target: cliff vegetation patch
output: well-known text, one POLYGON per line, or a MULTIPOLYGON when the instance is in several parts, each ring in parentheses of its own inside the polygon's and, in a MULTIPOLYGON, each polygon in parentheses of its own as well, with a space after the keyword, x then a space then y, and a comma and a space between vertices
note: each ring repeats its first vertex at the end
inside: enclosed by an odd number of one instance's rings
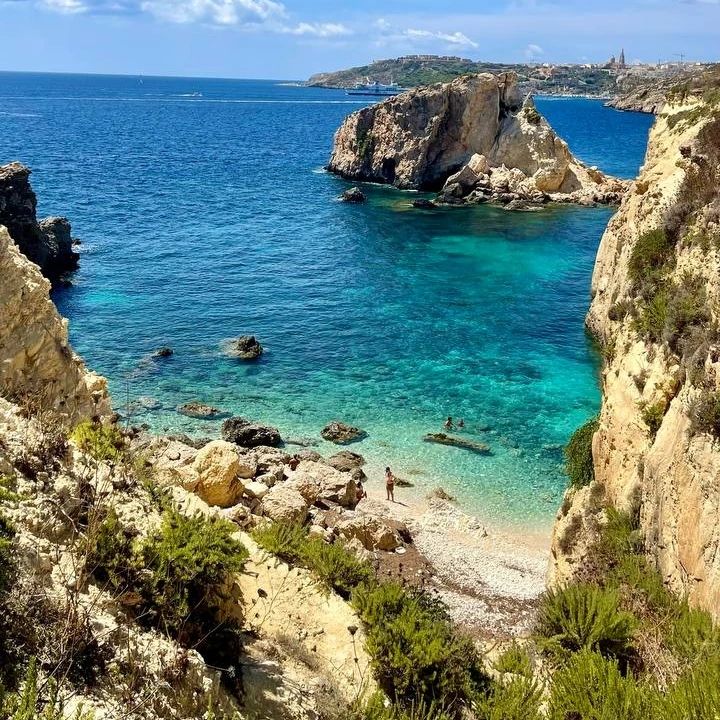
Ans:
POLYGON ((598 416, 589 420, 574 432, 564 450, 565 460, 565 471, 569 478, 571 486, 582 487, 590 484, 594 478, 594 474, 592 450, 592 439, 599 426, 598 416))

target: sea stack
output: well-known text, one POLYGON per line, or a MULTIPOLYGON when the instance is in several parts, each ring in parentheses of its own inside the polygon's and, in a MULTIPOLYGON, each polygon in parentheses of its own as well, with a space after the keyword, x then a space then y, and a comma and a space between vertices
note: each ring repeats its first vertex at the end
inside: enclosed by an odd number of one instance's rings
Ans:
POLYGON ((619 202, 628 185, 578 161, 537 110, 531 97, 523 101, 515 73, 483 74, 455 78, 452 82, 417 88, 351 114, 337 131, 328 170, 350 180, 386 183, 401 189, 440 190, 439 200, 454 204, 490 201, 505 203, 522 200, 540 204, 548 201, 577 202, 585 204, 619 202))
POLYGON ((14 162, 0 167, 0 225, 5 225, 12 238, 25 256, 40 267, 43 274, 50 280, 57 280, 67 273, 77 269, 79 256, 73 249, 73 242, 70 223, 66 218, 52 217, 38 221, 36 215, 37 199, 28 180, 32 170, 18 162, 14 162))

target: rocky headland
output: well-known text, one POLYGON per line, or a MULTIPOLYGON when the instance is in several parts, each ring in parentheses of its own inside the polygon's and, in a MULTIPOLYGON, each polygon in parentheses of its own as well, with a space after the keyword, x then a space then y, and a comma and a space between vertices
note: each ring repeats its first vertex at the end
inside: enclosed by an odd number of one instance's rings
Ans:
POLYGON ((696 92, 669 96, 651 132, 645 163, 601 240, 592 281, 592 301, 586 324, 600 343, 605 360, 602 375, 603 404, 596 423, 587 427, 591 442, 592 482, 569 490, 555 526, 550 579, 560 585, 585 573, 588 551, 606 521, 608 505, 636 518, 645 553, 668 587, 719 618, 720 614, 720 444, 720 107, 711 87, 698 87, 696 92))
POLYGON ((49 217, 38 221, 36 214, 37 200, 29 181, 31 170, 17 161, 0 167, 0 225, 6 226, 11 236, 23 254, 40 267, 43 274, 52 281, 58 280, 78 267, 79 254, 73 249, 70 221, 62 217, 49 217))
POLYGON ((391 184, 400 189, 439 190, 437 202, 452 204, 477 203, 490 201, 518 207, 520 203, 573 202, 586 204, 619 202, 627 184, 578 161, 536 109, 530 97, 523 101, 515 73, 485 74, 462 77, 451 82, 412 90, 351 114, 336 133, 328 170, 350 180, 391 184))

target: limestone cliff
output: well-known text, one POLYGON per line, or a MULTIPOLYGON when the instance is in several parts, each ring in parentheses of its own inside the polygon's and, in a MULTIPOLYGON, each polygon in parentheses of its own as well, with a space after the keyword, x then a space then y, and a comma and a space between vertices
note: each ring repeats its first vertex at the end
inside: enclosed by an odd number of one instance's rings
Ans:
POLYGON ((6 228, 0 227, 0 395, 20 400, 30 400, 46 409, 53 409, 71 425, 76 424, 82 419, 110 413, 110 409, 106 383, 104 379, 86 369, 80 358, 75 355, 69 345, 67 322, 59 314, 49 296, 50 284, 42 275, 38 267, 27 259, 12 240, 6 228))
POLYGON ((523 103, 514 72, 497 75, 484 74, 461 77, 449 83, 418 88, 351 114, 336 133, 328 170, 349 179, 385 183, 404 189, 444 190, 441 199, 452 202, 493 200, 506 203, 517 199, 538 202, 553 200, 597 202, 618 202, 624 188, 623 184, 578 161, 535 108, 531 99, 523 103))
POLYGON ((654 561, 669 586, 720 617, 720 345, 720 109, 704 96, 692 95, 681 103, 668 102, 651 132, 645 164, 601 240, 592 281, 592 303, 586 322, 602 346, 605 361, 602 376, 603 403, 592 445, 595 480, 588 488, 569 490, 554 529, 550 581, 563 583, 581 570, 584 552, 603 518, 602 506, 607 502, 638 516, 648 555, 654 561))
POLYGON ((29 183, 30 169, 18 162, 14 162, 0 167, 0 225, 5 225, 22 252, 31 260, 39 266, 45 276, 53 280, 77 268, 79 255, 72 248, 71 228, 67 218, 53 217, 38 221, 36 215, 36 196, 29 183))

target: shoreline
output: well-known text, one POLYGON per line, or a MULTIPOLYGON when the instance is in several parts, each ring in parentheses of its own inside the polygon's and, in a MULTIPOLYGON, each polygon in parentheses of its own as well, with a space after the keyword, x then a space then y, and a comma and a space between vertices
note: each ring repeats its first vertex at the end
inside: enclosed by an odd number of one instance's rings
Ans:
POLYGON ((368 497, 358 505, 358 511, 404 523, 410 531, 415 549, 431 567, 430 587, 447 606, 453 620, 472 634, 482 638, 515 637, 526 635, 530 632, 538 597, 546 590, 546 573, 550 556, 551 526, 544 533, 536 529, 526 533, 504 527, 467 513, 455 502, 426 495, 421 497, 396 486, 394 503, 386 500, 384 485, 370 479, 365 486, 368 497))

